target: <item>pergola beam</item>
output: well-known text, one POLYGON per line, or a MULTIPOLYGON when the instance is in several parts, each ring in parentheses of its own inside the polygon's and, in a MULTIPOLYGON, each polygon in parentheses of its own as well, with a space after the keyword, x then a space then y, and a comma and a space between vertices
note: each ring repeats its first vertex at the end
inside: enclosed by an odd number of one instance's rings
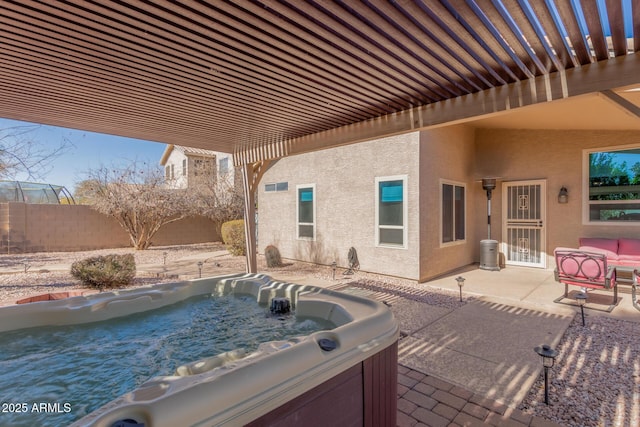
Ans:
POLYGON ((265 160, 250 164, 246 164, 242 165, 242 175, 243 179, 245 208, 244 213, 244 222, 246 249, 246 273, 257 273, 257 259, 256 226, 255 194, 258 185, 263 175, 271 163, 271 160, 265 160))
POLYGON ((631 102, 614 92, 610 90, 600 91, 599 93, 603 98, 612 103, 626 113, 636 118, 640 118, 640 107, 631 102))
POLYGON ((640 83, 640 53, 635 53, 568 70, 561 71, 495 88, 434 103, 409 109, 403 111, 289 140, 282 140, 238 150, 234 153, 234 161, 238 165, 330 148, 439 126, 465 122, 485 116, 506 112, 518 108, 590 93, 608 91, 612 88, 628 86, 640 83))

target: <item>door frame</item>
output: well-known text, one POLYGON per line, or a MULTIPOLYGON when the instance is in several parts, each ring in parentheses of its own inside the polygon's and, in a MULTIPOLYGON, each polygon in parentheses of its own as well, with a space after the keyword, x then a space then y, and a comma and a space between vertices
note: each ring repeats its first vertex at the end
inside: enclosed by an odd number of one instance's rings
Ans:
POLYGON ((531 179, 529 180, 507 181, 502 181, 502 237, 501 250, 504 255, 505 265, 511 265, 546 269, 547 265, 547 257, 546 248, 547 238, 546 234, 547 230, 547 217, 546 206, 547 204, 546 179, 531 179), (508 233, 507 229, 508 225, 508 199, 508 188, 512 186, 522 186, 524 185, 540 185, 540 201, 541 205, 540 210, 540 245, 539 249, 540 253, 540 263, 534 263, 518 261, 508 261, 508 233))

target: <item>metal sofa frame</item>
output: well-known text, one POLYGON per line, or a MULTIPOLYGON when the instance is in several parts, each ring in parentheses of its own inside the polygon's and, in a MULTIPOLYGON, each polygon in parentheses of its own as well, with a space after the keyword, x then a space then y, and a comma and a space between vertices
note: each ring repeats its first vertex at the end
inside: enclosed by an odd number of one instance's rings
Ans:
POLYGON ((556 249, 555 253, 556 269, 554 270, 555 280, 565 285, 565 293, 553 302, 562 303, 562 299, 569 298, 568 291, 568 286, 577 286, 582 288, 603 289, 613 289, 613 303, 604 311, 611 312, 618 302, 616 274, 615 266, 608 266, 606 255, 601 253, 583 251, 575 249, 556 249))

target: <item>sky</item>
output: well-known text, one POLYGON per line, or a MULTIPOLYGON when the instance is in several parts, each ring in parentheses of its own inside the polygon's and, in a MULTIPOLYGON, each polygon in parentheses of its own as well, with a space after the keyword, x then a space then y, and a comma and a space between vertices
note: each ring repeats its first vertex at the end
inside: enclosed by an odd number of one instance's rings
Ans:
POLYGON ((30 179, 23 173, 9 179, 39 182, 64 186, 73 194, 76 184, 86 178, 86 172, 91 169, 96 169, 102 166, 115 166, 128 164, 132 161, 147 162, 158 165, 166 144, 90 132, 50 126, 0 118, 0 133, 16 126, 37 126, 36 130, 28 134, 29 138, 46 150, 52 150, 67 141, 69 148, 65 153, 55 159, 47 170, 41 171, 42 176, 35 179, 30 179))

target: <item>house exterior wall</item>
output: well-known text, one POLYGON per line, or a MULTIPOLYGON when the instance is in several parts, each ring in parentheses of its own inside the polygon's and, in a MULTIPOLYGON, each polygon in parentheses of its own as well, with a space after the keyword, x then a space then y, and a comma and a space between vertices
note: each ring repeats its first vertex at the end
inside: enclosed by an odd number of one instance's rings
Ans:
MULTIPOLYGON (((188 159, 186 155, 182 152, 174 149, 170 154, 165 165, 165 181, 167 178, 171 179, 171 186, 174 188, 186 188, 188 184, 187 176, 183 175, 183 160, 188 159), (173 179, 167 176, 166 170, 171 167, 172 165, 174 170, 173 179)), ((189 166, 186 168, 189 169, 189 166)))
POLYGON ((590 225, 583 222, 583 150, 640 144, 640 134, 636 131, 585 131, 474 129, 461 124, 377 140, 281 159, 266 172, 259 187, 259 252, 271 243, 279 248, 283 257, 326 264, 336 260, 340 266, 346 266, 348 247, 356 247, 362 270, 424 281, 480 260, 480 241, 487 238, 487 199, 481 183, 482 177, 498 177, 498 187, 492 192, 491 214, 491 238, 503 243, 502 186, 504 182, 542 180, 546 183, 546 240, 544 249, 547 268, 554 268, 553 249, 560 246, 577 247, 579 237, 640 237, 640 226, 625 224, 590 225), (407 174, 408 178, 409 239, 407 250, 375 247, 375 177, 407 174), (442 245, 442 180, 464 185, 466 196, 465 240, 442 245), (296 186, 300 184, 315 184, 317 197, 316 216, 317 239, 311 242, 296 239, 296 186), (288 191, 265 193, 264 185, 288 181, 288 191), (556 199, 562 186, 569 190, 569 202, 561 205, 556 199))
MULTIPOLYGON (((113 218, 103 215, 85 205, 57 205, 27 204, 19 202, 0 203, 0 253, 17 253, 51 251, 68 251, 89 250, 132 246, 128 235, 113 218)), ((201 217, 185 219, 168 224, 159 230, 152 240, 155 246, 211 242, 220 240, 211 221, 201 217)))
POLYGON ((195 178, 196 164, 196 160, 207 160, 212 162, 211 169, 212 176, 221 184, 221 188, 226 190, 230 187, 242 185, 239 168, 234 168, 232 155, 227 153, 216 153, 210 156, 204 156, 192 154, 186 154, 182 151, 174 148, 170 153, 164 166, 165 180, 167 177, 167 168, 173 167, 173 179, 166 182, 173 188, 188 188, 189 184, 195 178), (225 173, 221 168, 223 161, 227 166, 227 170, 225 173), (186 159, 186 175, 183 169, 183 163, 186 159))
POLYGON ((378 272, 382 274, 418 279, 420 275, 419 254, 420 246, 418 194, 419 190, 419 132, 283 158, 277 161, 264 175, 258 190, 258 251, 262 253, 267 245, 276 245, 284 258, 307 261, 329 265, 335 260, 341 268, 348 267, 348 251, 350 247, 356 248, 362 270, 378 272), (375 211, 376 177, 398 176, 407 175, 408 242, 406 248, 379 247, 375 245, 375 211), (296 185, 314 184, 316 205, 316 237, 314 241, 297 239, 296 196, 296 185), (265 192, 265 185, 288 181, 288 191, 265 192))
POLYGON ((474 158, 475 134, 473 129, 465 126, 451 126, 421 132, 420 143, 420 239, 420 281, 424 281, 476 261, 479 257, 478 240, 475 239, 477 224, 472 220, 476 213, 486 211, 474 209, 478 191, 477 177, 474 170, 474 158), (442 244, 442 197, 441 190, 442 180, 465 185, 466 201, 466 214, 465 241, 442 244))
MULTIPOLYGON (((546 231, 546 241, 547 267, 554 267, 553 249, 560 246, 577 247, 579 237, 624 237, 640 238, 640 226, 619 224, 596 225, 584 224, 582 218, 583 198, 582 194, 583 182, 583 149, 604 148, 632 144, 640 145, 640 133, 636 131, 565 131, 543 130, 508 130, 489 129, 476 131, 476 164, 478 176, 495 176, 500 177, 492 202, 492 238, 502 241, 502 205, 501 182, 536 179, 545 179, 547 188, 546 203, 547 226, 546 231), (569 192, 569 201, 565 204, 559 204, 557 200, 558 192, 563 185, 569 192)), ((487 220, 480 215, 476 215, 476 242, 485 237, 486 229, 479 225, 487 220)), ((477 200, 476 213, 486 209, 486 198, 477 200)))

